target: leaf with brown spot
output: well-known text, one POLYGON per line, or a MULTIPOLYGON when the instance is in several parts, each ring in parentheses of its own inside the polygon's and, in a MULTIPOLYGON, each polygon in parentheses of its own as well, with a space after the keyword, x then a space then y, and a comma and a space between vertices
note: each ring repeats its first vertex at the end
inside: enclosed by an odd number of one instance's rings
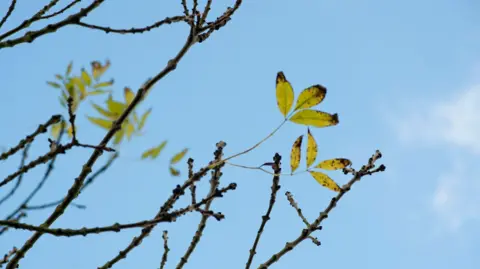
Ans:
POLYGON ((280 111, 284 116, 286 118, 288 114, 292 107, 294 99, 294 93, 293 89, 291 85, 287 80, 284 75, 282 71, 277 73, 276 84, 276 92, 277 104, 280 111))
POLYGON ((336 114, 330 114, 325 112, 309 109, 299 111, 292 116, 289 120, 292 122, 299 124, 310 126, 319 127, 317 128, 324 127, 333 126, 339 124, 338 115, 336 114))
POLYGON ((294 110, 305 109, 307 109, 317 105, 322 102, 325 97, 326 93, 326 88, 320 85, 315 85, 310 87, 303 90, 298 97, 296 105, 294 110))
POLYGON ((342 169, 350 165, 351 165, 351 161, 347 159, 343 158, 337 158, 333 159, 325 160, 319 163, 315 168, 318 168, 326 170, 335 170, 342 169))
POLYGON ((308 138, 307 143, 307 152, 306 157, 307 169, 314 163, 316 158, 318 149, 317 148, 317 144, 309 129, 307 134, 308 138))
POLYGON ((300 135, 295 141, 292 147, 291 152, 290 161, 291 169, 291 173, 293 174, 295 170, 299 167, 301 155, 301 146, 303 138, 303 135, 300 135))
POLYGON ((309 171, 310 173, 317 182, 323 186, 331 190, 338 192, 340 191, 340 188, 334 180, 332 179, 327 175, 321 172, 311 171, 309 171))

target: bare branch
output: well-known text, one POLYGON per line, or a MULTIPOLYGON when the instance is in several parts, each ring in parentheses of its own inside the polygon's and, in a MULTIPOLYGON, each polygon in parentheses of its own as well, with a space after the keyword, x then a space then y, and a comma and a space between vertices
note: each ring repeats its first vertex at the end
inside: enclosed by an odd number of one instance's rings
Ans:
POLYGON ((307 227, 311 225, 310 224, 303 214, 302 211, 302 209, 300 209, 297 203, 294 199, 293 195, 288 191, 284 194, 286 195, 289 202, 292 207, 296 210, 299 217, 300 217, 307 227))
POLYGON ((279 174, 281 173, 281 157, 277 152, 273 158, 274 162, 272 167, 276 175, 273 177, 271 189, 271 193, 270 197, 269 204, 266 214, 262 217, 262 221, 258 231, 249 255, 246 265, 246 269, 249 269, 253 260, 254 256, 256 253, 256 249, 261 237, 265 226, 270 217, 271 212, 276 201, 276 197, 277 193, 280 188, 279 182, 280 178, 279 174))
MULTIPOLYGON (((24 174, 21 174, 15 185, 10 191, 10 192, 1 199, 0 200, 0 205, 11 197, 13 196, 13 195, 19 187, 22 181, 24 174)), ((21 160, 19 169, 25 165, 26 160, 28 156, 28 152, 31 145, 30 143, 24 148, 21 160)))
POLYGON ((168 255, 169 250, 170 250, 168 246, 168 231, 164 230, 163 233, 162 238, 164 242, 164 253, 163 253, 160 265, 160 269, 164 269, 164 267, 167 261, 168 255))
POLYGON ((49 15, 42 16, 38 19, 40 20, 44 19, 48 19, 54 17, 63 13, 67 10, 74 6, 76 4, 82 1, 80 0, 74 0, 66 6, 60 10, 49 15))
POLYGON ((6 14, 4 16, 0 21, 0 29, 3 25, 7 20, 12 13, 15 8, 16 4, 16 0, 12 0, 10 5, 8 9, 6 14))

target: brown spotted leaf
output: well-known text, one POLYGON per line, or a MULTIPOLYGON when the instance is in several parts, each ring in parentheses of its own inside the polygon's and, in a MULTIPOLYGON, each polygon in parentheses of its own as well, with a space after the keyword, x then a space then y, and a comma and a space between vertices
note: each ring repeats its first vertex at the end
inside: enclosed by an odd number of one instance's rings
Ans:
POLYGON ((301 146, 303 138, 303 135, 300 135, 295 141, 292 147, 291 152, 290 161, 291 169, 291 173, 293 174, 295 170, 299 167, 301 155, 301 146))
POLYGON ((325 97, 326 93, 326 88, 320 85, 315 85, 310 87, 303 90, 298 97, 296 105, 294 110, 305 109, 307 109, 317 105, 322 102, 325 97))

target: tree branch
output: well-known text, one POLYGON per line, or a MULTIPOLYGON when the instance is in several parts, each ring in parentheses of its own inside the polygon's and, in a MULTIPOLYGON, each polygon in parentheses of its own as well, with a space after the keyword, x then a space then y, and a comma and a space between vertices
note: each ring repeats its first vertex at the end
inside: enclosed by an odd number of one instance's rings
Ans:
POLYGON ((10 5, 7 11, 7 12, 1 20, 0 23, 0 29, 3 25, 7 20, 12 13, 15 8, 16 4, 16 0, 12 0, 10 5))

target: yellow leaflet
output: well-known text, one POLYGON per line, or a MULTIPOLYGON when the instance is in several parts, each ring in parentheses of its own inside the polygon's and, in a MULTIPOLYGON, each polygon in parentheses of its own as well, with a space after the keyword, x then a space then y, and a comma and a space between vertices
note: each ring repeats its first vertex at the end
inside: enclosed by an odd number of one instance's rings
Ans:
POLYGON ((54 139, 58 139, 61 129, 62 122, 58 123, 57 123, 53 125, 52 124, 51 130, 51 134, 54 139))
POLYGON ((80 93, 80 100, 82 100, 86 97, 87 93, 86 90, 85 85, 82 80, 78 77, 73 77, 71 80, 72 83, 79 89, 80 93))
POLYGON ((118 131, 117 131, 114 136, 114 139, 113 144, 116 145, 120 144, 123 139, 124 135, 125 135, 125 131, 122 129, 118 131))
POLYGON ((96 81, 110 66, 110 62, 111 61, 107 60, 105 65, 103 67, 100 62, 96 61, 95 61, 91 63, 92 71, 93 76, 96 81))
POLYGON ((104 82, 101 82, 94 85, 93 88, 97 89, 100 88, 107 87, 113 85, 114 81, 113 78, 112 80, 104 82))
POLYGON ((177 163, 185 156, 188 151, 188 150, 186 147, 185 149, 178 153, 174 155, 170 161, 170 164, 173 164, 177 163))
POLYGON ((118 115, 122 114, 124 111, 126 107, 125 104, 115 101, 110 96, 108 100, 106 101, 108 109, 111 110, 109 111, 118 115))
POLYGON ((89 75, 86 71, 87 70, 82 69, 81 76, 82 79, 84 83, 88 86, 92 85, 91 84, 91 79, 89 75))
POLYGON ((351 161, 347 159, 343 158, 337 158, 333 159, 325 160, 319 163, 315 168, 318 168, 326 170, 335 170, 342 169, 350 165, 351 165, 351 161))
POLYGON ((71 72, 73 64, 73 62, 70 62, 67 67, 66 72, 66 76, 68 76, 71 72))
POLYGON ((109 130, 112 126, 112 121, 106 120, 106 119, 90 117, 87 117, 90 122, 94 123, 94 124, 103 128, 107 130, 109 130))
POLYGON ((302 110, 294 114, 289 120, 295 123, 300 124, 317 127, 326 127, 336 125, 339 123, 338 116, 336 113, 332 115, 328 113, 316 110, 306 109, 307 110, 302 110))
POLYGON ((134 131, 134 127, 133 124, 129 123, 128 122, 125 128, 126 129, 125 131, 128 139, 130 140, 131 137, 134 131))
POLYGON ((102 115, 112 120, 114 120, 118 118, 118 115, 109 111, 104 109, 98 105, 92 102, 91 104, 95 109, 98 112, 102 115))
POLYGON ((155 159, 163 149, 166 146, 167 142, 168 141, 163 141, 159 146, 149 149, 142 153, 141 158, 144 159, 148 157, 150 157, 153 159, 155 159))
POLYGON ((59 80, 63 80, 63 76, 62 76, 59 74, 55 74, 55 77, 59 80))
POLYGON ((107 93, 111 93, 111 91, 109 90, 95 90, 88 92, 88 94, 89 96, 103 94, 107 93))
POLYGON ((55 82, 47 81, 47 84, 54 88, 61 88, 61 85, 55 82))
POLYGON ((340 187, 327 175, 321 172, 309 171, 315 180, 323 186, 331 190, 338 192, 340 191, 340 187))
POLYGON ((135 95, 130 88, 126 87, 124 89, 124 96, 126 105, 129 105, 133 100, 135 96, 135 95))
POLYGON ((307 109, 317 105, 322 102, 325 97, 326 93, 326 88, 320 85, 315 85, 310 87, 303 90, 298 97, 296 105, 294 110, 305 109, 307 109))
POLYGON ((150 114, 152 109, 151 108, 147 110, 142 116, 138 125, 138 129, 139 131, 142 130, 145 124, 146 120, 150 114))
POLYGON ((304 135, 300 135, 295 141, 292 147, 291 152, 290 162, 291 168, 291 173, 293 174, 295 170, 299 167, 301 155, 301 147, 303 136, 304 135))
POLYGON ((279 109, 282 114, 283 114, 285 118, 290 110, 293 104, 294 98, 294 94, 293 89, 291 85, 286 79, 282 71, 277 73, 276 84, 276 92, 277 104, 279 109))
POLYGON ((316 158, 317 154, 317 144, 309 129, 308 128, 308 133, 307 152, 306 160, 307 164, 307 168, 311 166, 314 162, 316 158))
POLYGON ((180 171, 177 169, 171 166, 170 165, 169 170, 172 176, 178 176, 180 175, 180 171))

